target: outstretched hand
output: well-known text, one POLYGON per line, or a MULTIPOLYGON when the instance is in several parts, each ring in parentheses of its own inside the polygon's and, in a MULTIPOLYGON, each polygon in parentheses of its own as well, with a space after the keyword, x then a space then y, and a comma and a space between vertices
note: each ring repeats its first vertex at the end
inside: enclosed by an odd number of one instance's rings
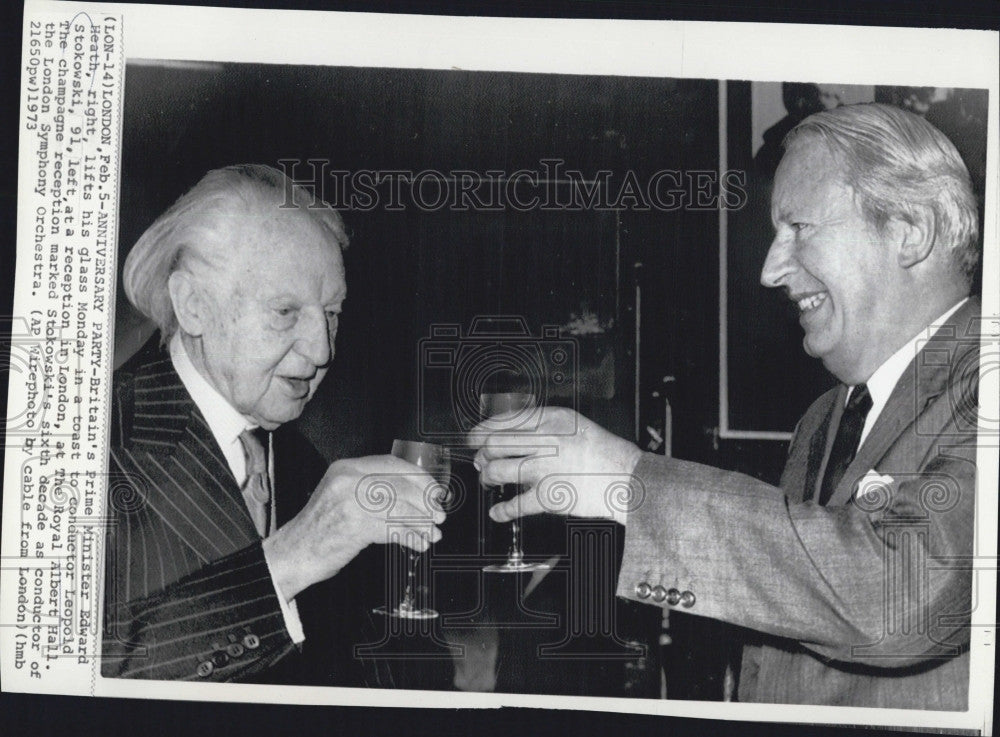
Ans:
POLYGON ((523 412, 498 415, 478 424, 468 435, 468 445, 478 449, 474 462, 485 485, 520 484, 527 490, 515 498, 497 504, 490 509, 490 517, 499 523, 525 516, 546 512, 569 516, 613 519, 624 524, 627 512, 636 502, 636 493, 641 494, 641 485, 632 474, 642 452, 637 446, 610 433, 573 410, 557 407, 538 408, 527 421, 523 412))
POLYGON ((301 512, 264 541, 264 548, 269 567, 284 596, 290 600, 300 591, 335 574, 369 544, 395 542, 421 553, 442 537, 438 526, 446 519, 439 500, 443 489, 425 470, 393 456, 385 455, 337 461, 331 465, 301 512))

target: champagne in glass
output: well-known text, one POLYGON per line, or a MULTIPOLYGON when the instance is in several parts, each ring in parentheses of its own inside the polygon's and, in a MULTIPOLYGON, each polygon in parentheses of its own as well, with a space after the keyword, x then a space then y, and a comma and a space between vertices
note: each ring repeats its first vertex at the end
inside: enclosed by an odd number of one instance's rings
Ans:
MULTIPOLYGON (((393 442, 391 454, 422 468, 434 478, 441 489, 435 493, 440 504, 446 503, 451 472, 450 449, 438 445, 416 441, 397 440, 393 442)), ((416 593, 417 589, 417 565, 420 559, 420 553, 408 548, 408 557, 406 583, 402 599, 396 607, 385 606, 374 609, 375 613, 406 619, 434 619, 440 614, 432 608, 420 606, 416 593)))
MULTIPOLYGON (((502 431, 506 429, 515 430, 520 427, 519 420, 523 421, 522 415, 534 413, 537 408, 535 395, 528 393, 507 392, 503 393, 485 393, 480 395, 480 415, 484 421, 497 415, 508 413, 515 413, 509 422, 505 422, 497 428, 502 431)), ((512 538, 505 563, 486 566, 483 570, 488 572, 509 573, 532 572, 551 568, 550 564, 543 562, 529 562, 525 560, 521 541, 522 532, 519 520, 515 519, 510 523, 512 538)), ((511 498, 521 493, 521 486, 516 484, 504 484, 499 491, 504 498, 511 498)))

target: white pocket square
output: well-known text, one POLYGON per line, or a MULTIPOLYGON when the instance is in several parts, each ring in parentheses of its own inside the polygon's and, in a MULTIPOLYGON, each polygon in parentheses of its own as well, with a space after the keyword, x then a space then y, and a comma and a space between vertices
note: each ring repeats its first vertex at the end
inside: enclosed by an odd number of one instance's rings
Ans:
POLYGON ((855 491, 854 498, 855 503, 864 510, 870 512, 878 511, 887 508, 891 502, 894 480, 892 476, 880 474, 873 468, 867 472, 859 481, 855 491))

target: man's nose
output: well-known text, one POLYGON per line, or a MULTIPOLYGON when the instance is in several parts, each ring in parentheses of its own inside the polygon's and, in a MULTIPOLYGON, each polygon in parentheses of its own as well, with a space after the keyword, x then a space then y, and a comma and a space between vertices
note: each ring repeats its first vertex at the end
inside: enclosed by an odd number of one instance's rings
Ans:
POLYGON ((312 315, 304 319, 300 319, 300 332, 296 344, 296 351, 310 361, 314 366, 321 367, 325 366, 332 360, 332 336, 329 331, 325 313, 321 312, 318 316, 312 315))
POLYGON ((760 280, 761 284, 766 287, 779 287, 785 285, 789 276, 793 273, 796 267, 793 255, 792 239, 779 233, 774 239, 768 251, 762 270, 760 280))

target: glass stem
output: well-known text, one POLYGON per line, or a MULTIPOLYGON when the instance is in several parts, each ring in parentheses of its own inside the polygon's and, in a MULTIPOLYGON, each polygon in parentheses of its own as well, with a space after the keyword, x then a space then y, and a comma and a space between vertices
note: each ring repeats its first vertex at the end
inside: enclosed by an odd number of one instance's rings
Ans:
POLYGON ((512 537, 512 543, 509 555, 510 560, 515 561, 520 561, 523 556, 521 551, 519 530, 519 523, 515 521, 511 523, 512 537))
POLYGON ((413 596, 416 571, 416 565, 420 555, 410 549, 408 556, 408 567, 406 584, 403 599, 403 605, 415 607, 414 594, 413 596))

